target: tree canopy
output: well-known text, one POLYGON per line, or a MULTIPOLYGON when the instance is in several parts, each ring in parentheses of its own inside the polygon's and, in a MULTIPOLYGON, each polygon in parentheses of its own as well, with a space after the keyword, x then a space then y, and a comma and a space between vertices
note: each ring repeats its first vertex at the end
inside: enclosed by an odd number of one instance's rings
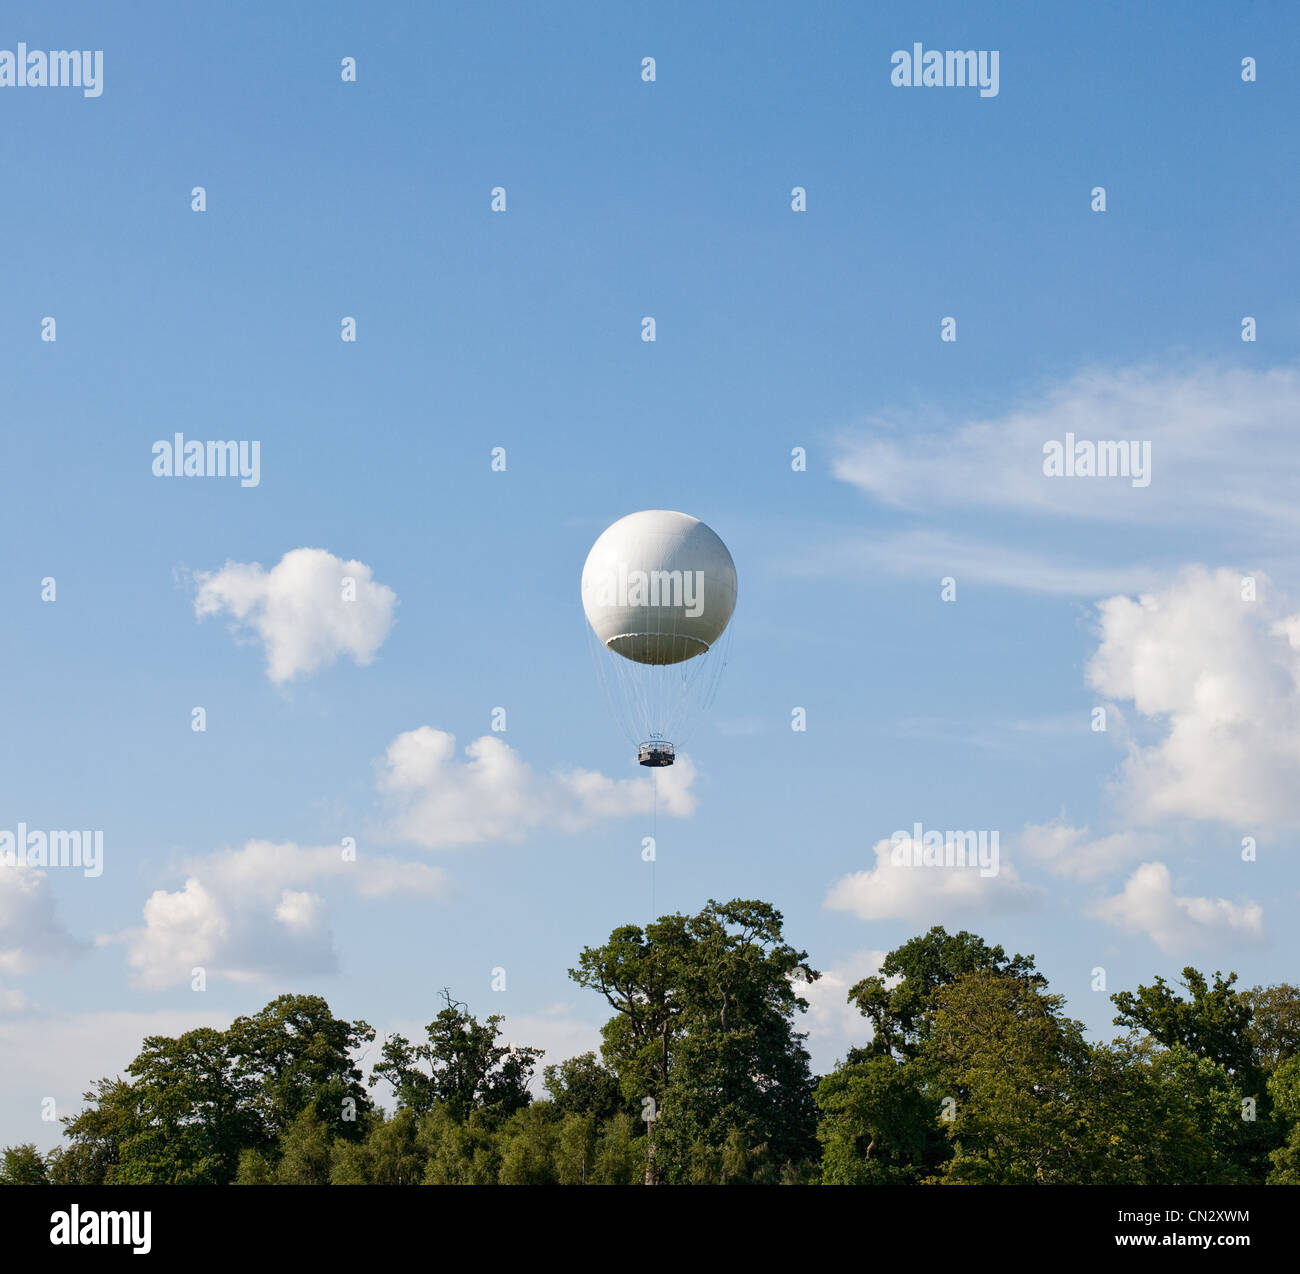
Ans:
POLYGON ((972 933, 934 928, 901 944, 846 994, 862 1015, 862 1036, 830 1073, 815 1077, 799 1024, 817 974, 804 951, 786 940, 782 913, 762 901, 738 899, 615 929, 604 942, 581 949, 570 977, 608 1007, 600 1051, 552 1061, 536 1076, 542 1050, 503 1040, 504 1016, 477 1017, 447 989, 421 1040, 389 1034, 372 1057, 376 1032, 365 1022, 337 1018, 319 995, 284 995, 226 1027, 147 1037, 123 1075, 99 1078, 64 1125, 64 1145, 44 1154, 32 1143, 0 1150, 0 1184, 753 1184, 786 1183, 859 1184, 1300 1184, 1300 990, 1288 983, 1238 990, 1235 975, 1186 968, 1175 986, 1161 978, 1111 996, 1122 1035, 1107 1043, 1090 1040, 1028 955, 1012 955, 972 933), (391 1111, 372 1098, 381 1083, 391 1095, 391 1111))

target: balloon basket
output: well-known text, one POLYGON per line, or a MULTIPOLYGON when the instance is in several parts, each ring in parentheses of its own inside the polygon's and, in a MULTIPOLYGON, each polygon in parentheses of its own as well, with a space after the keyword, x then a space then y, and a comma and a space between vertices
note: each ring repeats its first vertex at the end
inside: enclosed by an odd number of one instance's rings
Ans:
POLYGON ((643 743, 639 746, 638 761, 640 765, 655 768, 671 766, 674 762, 675 756, 673 744, 662 740, 654 740, 649 742, 643 743))

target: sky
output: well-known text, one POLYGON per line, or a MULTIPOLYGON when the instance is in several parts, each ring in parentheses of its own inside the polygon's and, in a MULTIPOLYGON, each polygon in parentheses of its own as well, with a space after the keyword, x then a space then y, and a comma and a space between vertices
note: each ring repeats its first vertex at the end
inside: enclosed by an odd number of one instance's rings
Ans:
POLYGON ((145 1035, 227 1023, 284 992, 323 994, 338 1015, 417 1034, 446 989, 552 1062, 596 1046, 607 1006, 566 977, 581 951, 621 925, 736 897, 768 900, 818 971, 803 1027, 819 1073, 866 1036, 844 994, 894 946, 938 923, 1029 954, 1098 1040, 1117 1034, 1108 995, 1193 964, 1266 984, 1299 975, 1300 655, 1296 423, 1300 422, 1296 13, 1290 5, 768 4, 653 4, 307 5, 7 5, 0 48, 103 50, 101 89, 1 86, 0 447, 2 451, 0 828, 102 830, 103 869, 0 865, 0 1141, 50 1144, 92 1080, 124 1071, 145 1035), (617 517, 655 507, 689 512, 718 532, 735 560, 740 591, 719 691, 657 793, 601 697, 577 585, 588 548, 617 517), (260 479, 155 476, 154 444, 175 436, 257 442, 260 479), (916 826, 997 833, 998 870, 897 865, 890 838, 916 826), (999 88, 894 85, 894 52, 996 50, 999 88), (1146 477, 1048 475, 1045 445, 1133 442, 1146 477))

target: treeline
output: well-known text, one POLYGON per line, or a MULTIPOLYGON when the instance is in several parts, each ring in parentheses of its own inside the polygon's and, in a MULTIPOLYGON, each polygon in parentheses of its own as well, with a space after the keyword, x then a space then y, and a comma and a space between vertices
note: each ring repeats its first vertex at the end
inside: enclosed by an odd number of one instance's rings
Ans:
POLYGON ((374 1049, 376 1032, 364 1022, 337 1020, 321 997, 286 995, 229 1027, 147 1038, 124 1078, 101 1079, 65 1126, 66 1145, 44 1156, 32 1145, 8 1147, 0 1158, 0 1183, 113 1184, 862 1184, 887 1183, 1300 1184, 1300 989, 1287 984, 1238 991, 1235 978, 1185 969, 1181 988, 1162 980, 1111 997, 1124 1035, 1108 1044, 1091 1044, 1029 958, 937 926, 888 954, 880 972, 849 990, 870 1038, 824 1077, 814 1077, 798 1026, 802 989, 819 976, 783 937, 781 914, 766 903, 739 900, 616 930, 602 946, 584 949, 570 977, 603 995, 612 1009, 600 1050, 544 1067, 542 1099, 529 1092, 541 1052, 501 1043, 499 1015, 480 1021, 449 995, 420 1040, 384 1038, 367 1084, 359 1064, 374 1049), (396 1106, 386 1113, 370 1092, 380 1080, 391 1084, 396 1106))

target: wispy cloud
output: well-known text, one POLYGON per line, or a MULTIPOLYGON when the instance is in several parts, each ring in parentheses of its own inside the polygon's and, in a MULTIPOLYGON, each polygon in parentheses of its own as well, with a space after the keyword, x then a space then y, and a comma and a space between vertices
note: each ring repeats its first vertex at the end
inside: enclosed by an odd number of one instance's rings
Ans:
POLYGON ((992 508, 1036 514, 1050 519, 1075 518, 1125 523, 1220 525, 1251 535, 1291 536, 1300 525, 1300 509, 1293 496, 1300 473, 1300 450, 1294 446, 1295 425, 1300 416, 1300 372, 1289 365, 1264 371, 1208 365, 1178 368, 1145 365, 1113 370, 1087 370, 1025 399, 1004 413, 984 419, 960 419, 939 430, 932 420, 897 414, 878 417, 840 435, 833 473, 888 506, 920 512, 956 508, 992 508), (1149 486, 1138 488, 1125 479, 1061 479, 1043 475, 1043 444, 1063 440, 1068 432, 1083 440, 1146 440, 1152 442, 1153 476, 1149 486))

